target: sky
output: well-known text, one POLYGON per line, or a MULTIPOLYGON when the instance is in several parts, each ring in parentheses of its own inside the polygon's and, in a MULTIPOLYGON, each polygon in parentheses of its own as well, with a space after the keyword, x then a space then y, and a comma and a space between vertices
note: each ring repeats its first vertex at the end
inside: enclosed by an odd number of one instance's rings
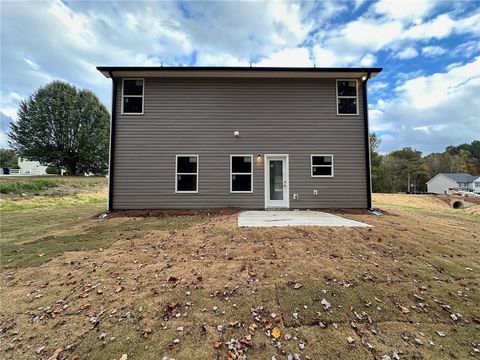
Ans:
POLYGON ((0 147, 5 147, 8 123, 16 120, 18 104, 41 86, 53 80, 64 80, 78 87, 93 90, 109 110, 111 105, 111 81, 103 77, 96 69, 97 65, 230 66, 246 66, 351 67, 383 67, 384 71, 369 83, 369 105, 370 127, 381 139, 380 151, 384 153, 409 146, 426 153, 443 151, 447 145, 456 145, 480 139, 480 1, 408 1, 404 0, 293 2, 276 1, 260 2, 245 1, 195 2, 167 1, 36 1, 0 0, 1 27, 0 122, 0 147))

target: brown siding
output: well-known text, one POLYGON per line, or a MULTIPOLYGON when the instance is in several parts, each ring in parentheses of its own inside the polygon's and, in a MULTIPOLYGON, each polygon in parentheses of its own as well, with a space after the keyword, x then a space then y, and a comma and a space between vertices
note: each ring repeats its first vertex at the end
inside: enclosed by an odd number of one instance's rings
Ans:
POLYGON ((166 208, 204 208, 225 207, 264 208, 264 166, 256 161, 256 154, 290 154, 290 208, 367 208, 367 195, 362 90, 359 80, 359 116, 336 116, 336 103, 335 79, 199 79, 145 78, 144 115, 121 115, 121 78, 118 85, 113 203, 113 209, 166 208), (230 194, 229 171, 230 154, 254 154, 254 167, 253 194, 230 194), (175 154, 199 154, 199 194, 175 194, 175 154), (334 154, 335 178, 310 178, 310 154, 334 154), (239 139, 233 136, 235 129, 241 133, 239 139), (299 200, 293 200, 293 194, 299 194, 299 200), (313 195, 313 189, 318 189, 318 196, 313 195))

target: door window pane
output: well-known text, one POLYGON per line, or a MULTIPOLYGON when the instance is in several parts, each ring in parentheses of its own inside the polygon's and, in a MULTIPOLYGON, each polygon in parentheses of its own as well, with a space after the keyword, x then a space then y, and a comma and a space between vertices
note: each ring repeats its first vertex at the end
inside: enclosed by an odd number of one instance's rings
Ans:
POLYGON ((283 160, 269 160, 270 172, 270 177, 269 181, 270 185, 270 200, 283 200, 283 160))

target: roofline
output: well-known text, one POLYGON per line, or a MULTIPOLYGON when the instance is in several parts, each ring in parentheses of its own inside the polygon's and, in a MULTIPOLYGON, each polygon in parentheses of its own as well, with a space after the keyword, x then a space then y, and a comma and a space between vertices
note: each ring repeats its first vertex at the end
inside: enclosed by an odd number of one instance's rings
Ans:
MULTIPOLYGON (((477 175, 471 175, 468 173, 439 173, 436 175, 428 181, 425 183, 427 184, 434 180, 435 179, 440 176, 442 176, 453 182, 457 183, 462 183, 465 181, 458 181, 451 178, 446 174, 461 174, 468 175, 474 178, 472 182, 473 182, 479 178, 480 178, 480 176, 478 177, 475 176, 477 175)), ((471 181, 466 181, 469 182, 471 181)))
POLYGON ((456 182, 456 181, 452 179, 445 175, 444 174, 446 173, 439 173, 432 178, 425 183, 428 184, 435 179, 440 176, 442 176, 446 178, 451 181, 456 182))
POLYGON ((377 67, 373 68, 355 67, 350 68, 342 67, 315 67, 311 68, 305 67, 242 67, 220 66, 97 66, 97 70, 101 72, 106 78, 110 77, 113 72, 165 72, 181 73, 183 74, 188 73, 207 72, 205 73, 228 72, 236 73, 239 72, 264 73, 294 73, 299 74, 303 73, 307 74, 336 73, 360 73, 371 74, 371 79, 384 69, 377 67))

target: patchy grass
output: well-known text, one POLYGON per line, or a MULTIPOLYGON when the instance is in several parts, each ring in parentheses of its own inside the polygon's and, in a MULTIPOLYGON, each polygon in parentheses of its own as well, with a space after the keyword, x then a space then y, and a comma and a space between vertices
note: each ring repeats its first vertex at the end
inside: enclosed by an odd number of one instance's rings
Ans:
POLYGON ((49 235, 32 241, 20 243, 15 243, 11 241, 3 245, 0 257, 0 266, 12 267, 36 266, 49 260, 61 253, 68 251, 74 251, 108 247, 111 243, 121 238, 127 238, 142 236, 148 232, 154 230, 173 230, 186 228, 192 223, 198 221, 198 217, 186 217, 177 218, 147 219, 143 221, 137 221, 137 219, 116 219, 111 221, 99 220, 95 221, 84 227, 75 229, 73 232, 69 231, 63 234, 53 235, 49 235))
POLYGON ((103 177, 78 177, 56 176, 36 176, 28 177, 2 177, 0 180, 0 188, 4 190, 0 199, 0 212, 21 212, 34 209, 61 208, 72 205, 76 206, 86 204, 106 204, 106 189, 107 179, 103 177))
MULTIPOLYGON (((374 205, 389 211, 381 218, 363 214, 344 215, 371 224, 373 228, 237 228, 237 214, 223 213, 197 216, 123 217, 100 220, 91 217, 103 207, 94 203, 48 206, 42 209, 15 210, 2 214, 2 245, 9 251, 1 253, 8 266, 0 270, 2 291, 1 328, 0 356, 7 359, 49 357, 56 349, 69 347, 60 354, 65 358, 118 359, 125 353, 130 358, 222 359, 230 357, 227 342, 235 338, 237 348, 244 349, 248 359, 285 359, 296 352, 303 359, 362 359, 398 355, 402 359, 422 359, 473 358, 480 343, 480 236, 480 217, 478 213, 452 209, 434 198, 375 194, 374 205), (271 334, 272 327, 279 327, 282 336, 275 340, 271 334)), ((61 197, 67 204, 76 194, 61 197)))

